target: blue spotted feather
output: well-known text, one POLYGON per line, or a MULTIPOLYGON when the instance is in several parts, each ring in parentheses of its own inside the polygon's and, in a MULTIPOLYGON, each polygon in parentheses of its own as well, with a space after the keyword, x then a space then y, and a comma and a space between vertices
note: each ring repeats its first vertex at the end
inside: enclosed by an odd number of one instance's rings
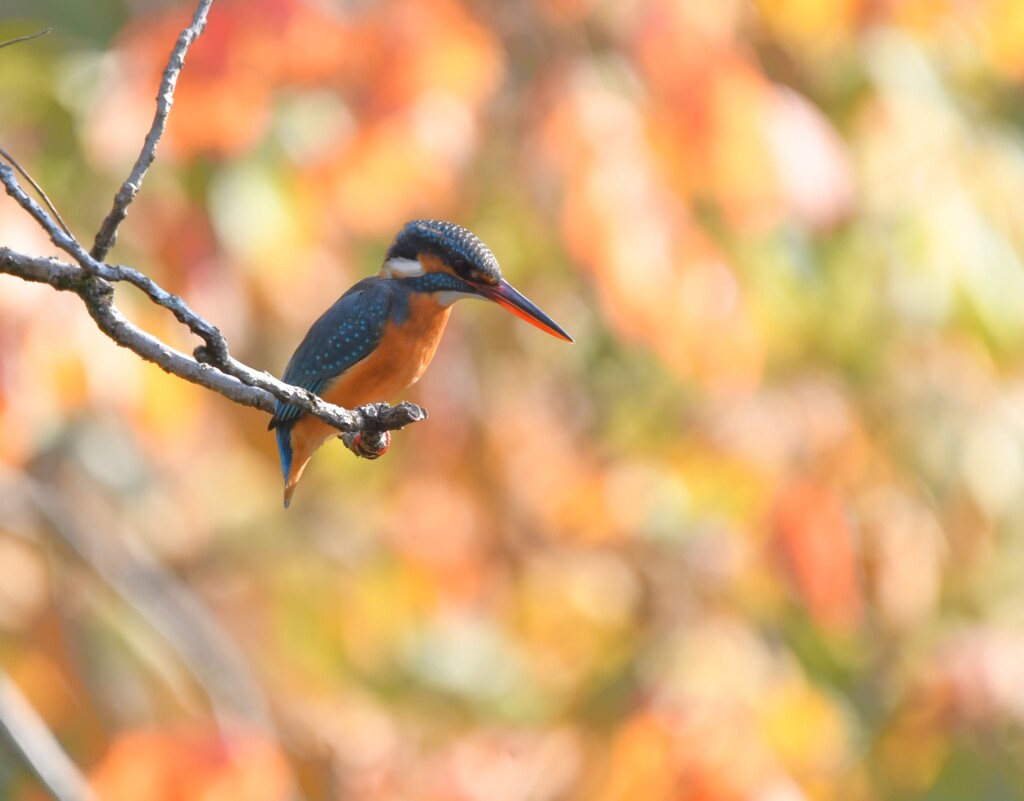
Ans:
MULTIPOLYGON (((301 387, 319 395, 340 375, 373 352, 380 343, 387 321, 404 313, 403 304, 395 302, 394 293, 388 283, 375 278, 368 278, 354 285, 314 323, 288 363, 282 379, 286 383, 301 387)), ((269 428, 287 429, 305 413, 297 406, 278 401, 269 428)))

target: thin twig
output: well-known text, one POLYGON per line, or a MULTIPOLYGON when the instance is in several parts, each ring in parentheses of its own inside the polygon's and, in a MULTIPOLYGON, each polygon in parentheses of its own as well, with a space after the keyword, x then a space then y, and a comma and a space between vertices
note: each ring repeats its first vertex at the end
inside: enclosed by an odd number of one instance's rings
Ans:
POLYGON ((101 225, 90 253, 98 261, 102 262, 116 241, 118 228, 127 215, 127 208, 138 193, 145 175, 154 160, 158 143, 164 132, 173 102, 174 91, 188 49, 205 28, 208 13, 213 0, 200 0, 190 25, 181 32, 164 72, 157 96, 157 106, 154 118, 139 155, 128 177, 116 193, 111 210, 101 225))
POLYGON ((0 147, 0 156, 10 163, 31 185, 44 202, 61 227, 68 237, 74 238, 69 228, 59 213, 42 188, 20 164, 17 160, 4 149, 0 147))
MULTIPOLYGON (((0 147, 0 156, 10 163, 30 184, 43 201, 68 237, 74 238, 69 228, 43 189, 9 152, 0 147)), ((48 27, 40 31, 0 43, 0 49, 11 45, 36 39, 51 33, 52 28, 48 27)))
POLYGON ((230 369, 225 369, 231 360, 226 341, 220 331, 192 310, 182 298, 165 290, 150 278, 134 268, 118 265, 103 265, 100 275, 110 282, 122 281, 129 283, 142 291, 155 303, 171 311, 176 319, 204 341, 204 362, 213 365, 230 374, 230 369))
POLYGON ((0 49, 15 44, 32 40, 51 33, 52 28, 48 27, 35 33, 26 35, 0 43, 0 49))
POLYGON ((85 269, 91 271, 91 265, 95 262, 73 236, 63 230, 56 221, 26 192, 22 189, 11 166, 0 162, 0 180, 4 185, 6 191, 47 233, 53 243, 73 257, 85 269))
MULTIPOLYGON (((218 329, 193 312, 181 298, 164 290, 151 279, 133 268, 107 265, 96 259, 75 239, 65 225, 60 232, 52 219, 19 185, 16 178, 6 165, 0 164, 0 179, 9 195, 31 214, 50 236, 51 241, 74 258, 87 274, 100 277, 112 282, 125 281, 139 288, 154 302, 169 309, 179 321, 204 340, 208 357, 207 361, 215 364, 227 362, 229 358, 226 342, 218 329)), ((12 161, 20 173, 25 174, 17 163, 12 161)))
POLYGON ((95 801, 96 797, 88 782, 75 765, 40 716, 6 673, 0 670, 0 729, 54 798, 60 801, 95 801))

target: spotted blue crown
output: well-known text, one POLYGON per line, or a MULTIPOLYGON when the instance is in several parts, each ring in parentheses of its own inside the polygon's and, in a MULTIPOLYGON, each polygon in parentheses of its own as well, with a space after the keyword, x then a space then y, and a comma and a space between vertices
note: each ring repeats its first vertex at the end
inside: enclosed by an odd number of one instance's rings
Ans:
POLYGON ((387 252, 386 259, 396 258, 415 259, 422 253, 429 253, 437 256, 451 266, 456 274, 468 278, 471 274, 474 279, 493 284, 501 280, 501 272, 497 259, 483 242, 468 230, 450 222, 431 220, 415 220, 406 224, 395 238, 387 252))

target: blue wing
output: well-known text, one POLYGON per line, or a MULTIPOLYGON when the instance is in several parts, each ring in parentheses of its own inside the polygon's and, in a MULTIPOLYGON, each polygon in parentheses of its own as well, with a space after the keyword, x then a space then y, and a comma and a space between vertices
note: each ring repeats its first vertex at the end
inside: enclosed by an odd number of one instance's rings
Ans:
MULTIPOLYGON (((392 314, 393 295, 387 281, 376 278, 368 278, 357 283, 315 322, 291 358, 282 377, 283 382, 304 388, 320 395, 333 380, 374 351, 382 338, 386 322, 392 314)), ((278 401, 269 429, 287 427, 305 413, 299 407, 278 401)))

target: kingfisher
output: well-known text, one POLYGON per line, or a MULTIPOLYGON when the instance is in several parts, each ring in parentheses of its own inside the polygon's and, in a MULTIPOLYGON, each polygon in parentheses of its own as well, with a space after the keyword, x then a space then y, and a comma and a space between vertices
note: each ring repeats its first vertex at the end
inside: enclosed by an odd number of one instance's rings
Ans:
MULTIPOLYGON (((497 259, 477 236, 450 221, 414 220, 405 225, 390 244, 378 273, 353 285, 314 323, 287 364, 282 381, 311 391, 334 405, 351 408, 391 398, 417 381, 432 360, 454 303, 461 298, 480 298, 492 301, 551 335, 573 343, 568 333, 503 278, 497 259)), ((276 432, 284 483, 284 507, 288 507, 295 489, 311 456, 327 439, 340 435, 338 430, 297 407, 279 400, 268 428, 276 432)), ((359 453, 358 435, 352 449, 359 453)))

